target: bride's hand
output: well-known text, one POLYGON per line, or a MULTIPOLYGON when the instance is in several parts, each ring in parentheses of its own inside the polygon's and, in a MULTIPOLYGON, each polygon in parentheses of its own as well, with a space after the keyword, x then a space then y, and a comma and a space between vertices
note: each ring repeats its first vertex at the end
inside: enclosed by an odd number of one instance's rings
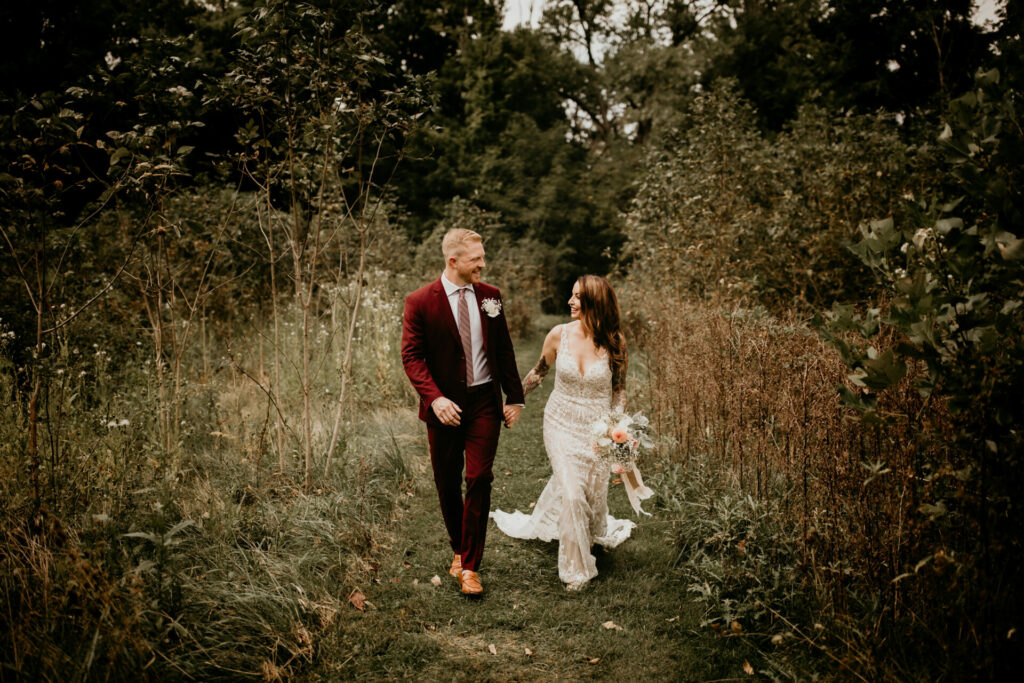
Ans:
POLYGON ((503 405, 503 413, 506 427, 511 428, 518 420, 522 410, 521 406, 515 405, 503 405))

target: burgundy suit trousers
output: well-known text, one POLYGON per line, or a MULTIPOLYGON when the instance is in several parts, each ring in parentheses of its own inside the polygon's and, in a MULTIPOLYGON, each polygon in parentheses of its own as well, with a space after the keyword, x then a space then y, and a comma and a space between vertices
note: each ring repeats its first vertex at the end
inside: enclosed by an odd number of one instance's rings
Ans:
POLYGON ((453 551, 461 556, 463 569, 477 571, 482 557, 489 515, 493 460, 495 456, 503 418, 500 404, 491 388, 469 394, 462 408, 460 426, 452 427, 428 423, 427 427, 431 461, 443 518, 453 551), (465 497, 462 488, 463 468, 465 468, 465 497))

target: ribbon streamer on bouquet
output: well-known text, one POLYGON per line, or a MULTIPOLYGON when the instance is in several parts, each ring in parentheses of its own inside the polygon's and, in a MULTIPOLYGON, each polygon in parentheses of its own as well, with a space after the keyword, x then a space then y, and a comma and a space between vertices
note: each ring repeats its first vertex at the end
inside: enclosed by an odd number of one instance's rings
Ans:
POLYGON ((644 485, 641 474, 636 465, 631 463, 621 476, 629 501, 636 514, 640 514, 651 516, 650 514, 642 510, 640 501, 651 497, 655 494, 651 489, 644 485))

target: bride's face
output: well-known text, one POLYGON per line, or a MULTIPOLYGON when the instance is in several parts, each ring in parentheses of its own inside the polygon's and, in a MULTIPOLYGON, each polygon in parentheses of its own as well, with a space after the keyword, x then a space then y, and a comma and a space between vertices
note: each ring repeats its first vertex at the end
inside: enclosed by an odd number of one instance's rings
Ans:
POLYGON ((579 298, 580 290, 580 286, 578 282, 573 285, 572 294, 568 302, 571 318, 577 321, 580 317, 580 302, 579 298))

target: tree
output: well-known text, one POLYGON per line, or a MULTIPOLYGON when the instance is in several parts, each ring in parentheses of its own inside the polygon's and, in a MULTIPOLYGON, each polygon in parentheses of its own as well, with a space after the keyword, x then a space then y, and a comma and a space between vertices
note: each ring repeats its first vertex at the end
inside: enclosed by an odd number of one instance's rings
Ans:
MULTIPOLYGON (((325 463, 328 467, 337 439, 356 322, 360 305, 370 227, 385 198, 384 191, 403 156, 407 135, 422 106, 422 81, 410 77, 404 85, 378 50, 361 26, 375 12, 372 3, 356 0, 322 9, 314 5, 272 1, 238 22, 242 44, 232 70, 226 75, 221 96, 249 119, 238 129, 239 169, 261 196, 260 225, 271 265, 271 300, 278 298, 275 265, 279 238, 290 261, 290 277, 302 344, 298 361, 303 406, 299 438, 306 487, 311 484, 313 461, 312 407, 313 379, 311 336, 323 271, 331 262, 339 264, 332 274, 336 280, 349 276, 343 265, 350 255, 358 265, 351 274, 357 284, 349 310, 346 352, 342 364, 342 391, 325 463), (343 250, 352 242, 344 237, 345 230, 355 232, 356 253, 328 260, 329 250, 343 250)), ((274 357, 282 352, 279 337, 275 334, 274 357)), ((282 388, 279 376, 269 397, 282 388)))

